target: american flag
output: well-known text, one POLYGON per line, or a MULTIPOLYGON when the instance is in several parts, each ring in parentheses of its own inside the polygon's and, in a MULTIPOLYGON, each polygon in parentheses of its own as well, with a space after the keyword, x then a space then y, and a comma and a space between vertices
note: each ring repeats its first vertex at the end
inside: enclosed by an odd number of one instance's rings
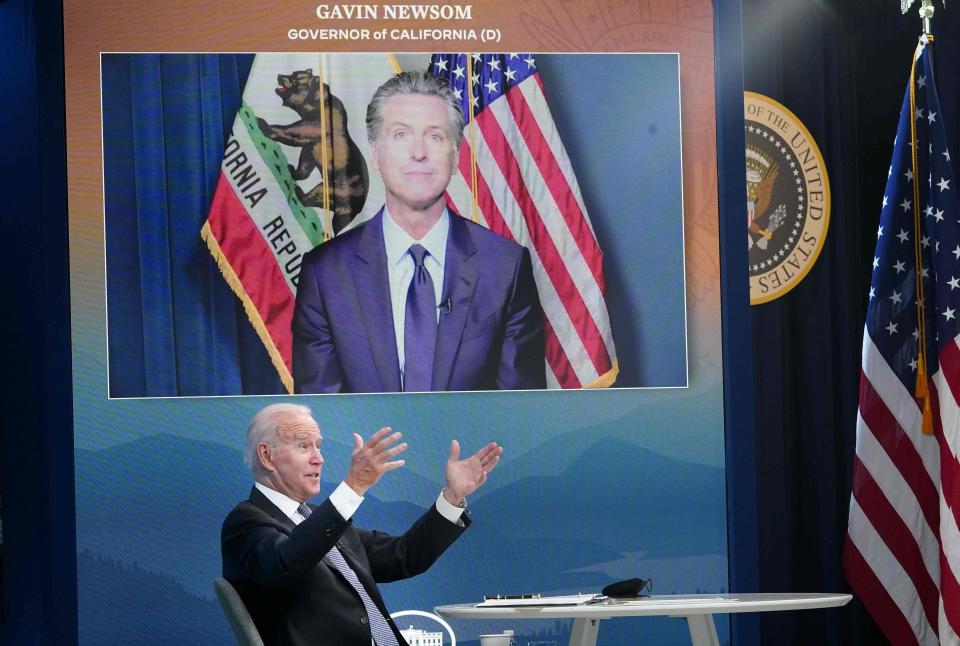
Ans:
POLYGON ((606 302, 601 253, 572 168, 548 108, 535 58, 529 54, 435 54, 431 59, 430 72, 447 80, 461 99, 466 122, 458 169, 447 191, 448 203, 464 217, 472 217, 488 228, 527 247, 531 253, 536 281, 546 320, 547 343, 546 354, 548 388, 575 388, 612 385, 618 369, 606 302))
POLYGON ((934 80, 931 45, 922 37, 904 99, 882 206, 863 344, 861 386, 847 539, 844 548, 844 567, 849 583, 893 644, 960 644, 960 521, 960 489, 958 455, 960 443, 960 225, 956 184, 934 80), (928 435, 924 431, 924 384, 929 388, 928 435), (917 378, 924 368, 920 353, 925 346, 926 380, 917 378))

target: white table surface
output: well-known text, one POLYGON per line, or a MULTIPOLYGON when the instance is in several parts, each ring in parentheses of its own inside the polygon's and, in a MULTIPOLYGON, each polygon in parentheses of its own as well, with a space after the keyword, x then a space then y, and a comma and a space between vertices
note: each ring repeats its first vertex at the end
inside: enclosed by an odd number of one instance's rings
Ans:
POLYGON ((435 611, 443 617, 458 619, 574 619, 570 642, 571 646, 595 646, 599 627, 599 620, 632 616, 669 616, 682 617, 687 620, 693 645, 711 646, 719 644, 712 615, 749 612, 787 611, 845 606, 853 597, 847 594, 801 593, 731 593, 714 595, 658 595, 626 601, 614 601, 588 605, 500 607, 478 607, 474 604, 456 604, 435 607, 435 611))

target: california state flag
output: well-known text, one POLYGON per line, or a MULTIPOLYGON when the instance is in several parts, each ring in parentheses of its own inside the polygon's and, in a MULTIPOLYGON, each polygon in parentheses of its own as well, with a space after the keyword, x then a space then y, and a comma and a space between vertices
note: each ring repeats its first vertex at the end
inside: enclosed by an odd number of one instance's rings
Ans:
MULTIPOLYGON (((257 54, 225 150, 215 194, 201 235, 231 288, 243 303, 248 317, 263 342, 288 392, 293 392, 291 322, 302 255, 340 232, 370 218, 384 202, 383 187, 368 158, 365 124, 366 107, 376 88, 402 69, 395 56, 387 54, 257 54)), ((426 57, 421 61, 411 61, 406 67, 426 68, 426 57)))

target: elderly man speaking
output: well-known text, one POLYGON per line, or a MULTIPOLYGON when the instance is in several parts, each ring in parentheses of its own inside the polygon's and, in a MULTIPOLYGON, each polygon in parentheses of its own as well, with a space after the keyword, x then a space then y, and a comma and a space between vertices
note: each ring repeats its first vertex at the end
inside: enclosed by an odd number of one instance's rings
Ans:
POLYGON ((244 601, 266 644, 300 644, 340 646, 396 646, 405 644, 382 599, 376 584, 407 578, 425 571, 471 523, 465 512, 467 496, 482 486, 502 455, 502 448, 491 442, 469 458, 461 461, 459 443, 453 439, 445 470, 446 484, 434 504, 400 537, 354 527, 351 519, 367 493, 386 473, 405 465, 398 457, 407 447, 400 434, 384 427, 365 440, 354 432, 354 446, 347 476, 320 506, 306 503, 320 491, 320 476, 324 461, 321 451, 322 435, 307 406, 274 403, 258 412, 248 428, 245 457, 256 480, 248 500, 239 503, 224 520, 221 539, 224 577, 234 585, 244 601))

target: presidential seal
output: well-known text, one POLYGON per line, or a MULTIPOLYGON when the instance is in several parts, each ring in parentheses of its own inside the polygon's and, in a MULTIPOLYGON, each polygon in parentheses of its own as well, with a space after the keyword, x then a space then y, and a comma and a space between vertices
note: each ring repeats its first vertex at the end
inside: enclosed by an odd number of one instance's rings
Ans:
POLYGON ((765 96, 745 91, 745 122, 748 250, 751 304, 755 305, 776 299, 793 289, 811 269, 823 246, 829 221, 830 202, 829 183, 824 162, 818 147, 808 131, 796 116, 781 104, 765 96))

